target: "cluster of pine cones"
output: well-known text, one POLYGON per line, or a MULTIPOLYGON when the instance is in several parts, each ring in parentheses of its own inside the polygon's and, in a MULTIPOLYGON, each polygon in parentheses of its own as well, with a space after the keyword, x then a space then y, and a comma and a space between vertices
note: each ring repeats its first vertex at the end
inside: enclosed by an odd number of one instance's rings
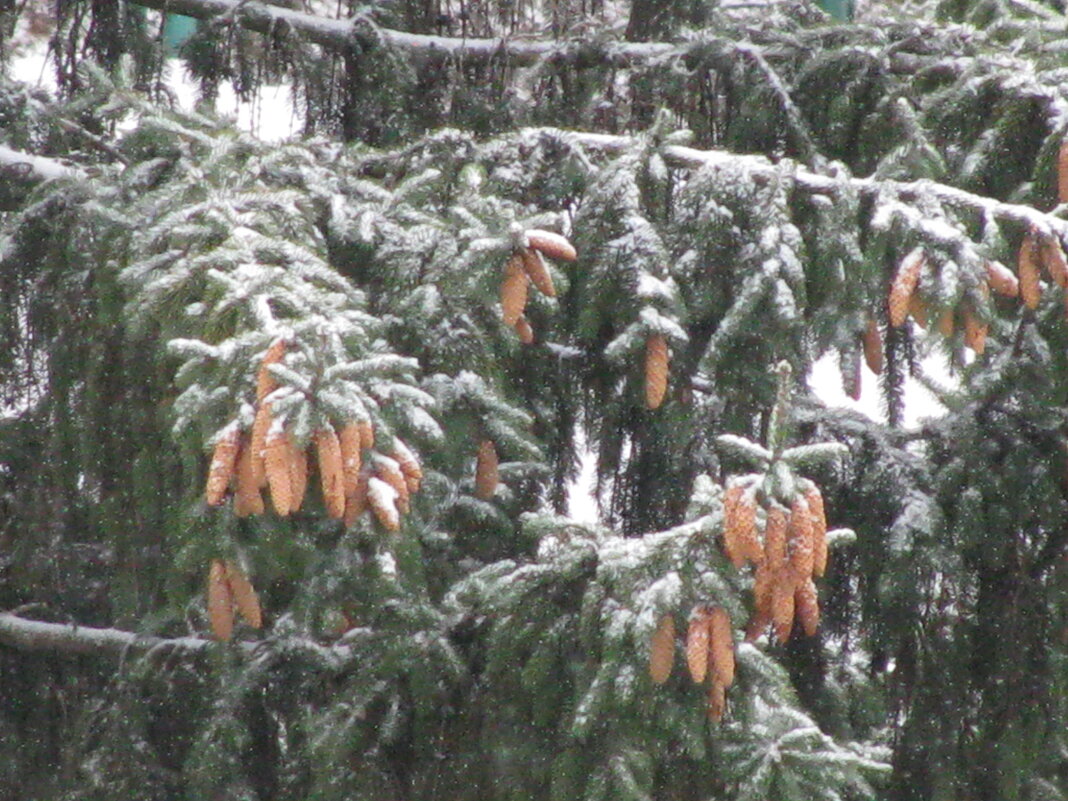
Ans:
POLYGON ((232 487, 235 513, 238 517, 264 513, 265 506, 261 490, 267 487, 276 513, 283 517, 300 509, 306 492, 311 452, 314 446, 324 506, 330 517, 343 520, 347 526, 353 525, 368 508, 387 531, 399 531, 401 515, 409 510, 410 496, 419 490, 423 474, 419 461, 401 439, 395 437, 388 455, 374 450, 375 432, 369 419, 348 420, 337 429, 330 423, 316 430, 306 450, 301 448, 281 421, 273 418, 268 397, 278 386, 268 367, 284 358, 285 340, 276 340, 264 355, 257 380, 257 412, 250 432, 242 432, 236 421, 227 426, 217 438, 208 474, 205 495, 208 506, 221 505, 232 487))
MULTIPOLYGON (((726 610, 719 606, 698 606, 693 609, 689 619, 685 647, 688 670, 693 681, 699 685, 709 678, 708 712, 713 722, 718 722, 726 710, 726 690, 733 682, 735 670, 735 649, 730 618, 726 610)), ((674 663, 676 638, 674 618, 669 614, 662 617, 651 639, 649 670, 651 678, 656 684, 663 684, 668 680, 674 663)))

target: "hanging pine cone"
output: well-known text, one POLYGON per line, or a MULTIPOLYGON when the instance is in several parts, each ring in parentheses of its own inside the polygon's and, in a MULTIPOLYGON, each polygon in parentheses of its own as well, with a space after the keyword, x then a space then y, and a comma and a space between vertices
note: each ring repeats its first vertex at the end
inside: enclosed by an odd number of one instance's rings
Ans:
POLYGON ((787 532, 789 567, 798 581, 811 577, 814 567, 814 526, 808 502, 803 496, 799 495, 793 500, 787 532))
POLYGON ((890 324, 894 327, 899 327, 904 324, 909 312, 910 301, 918 285, 922 269, 927 261, 922 247, 917 247, 908 253, 901 261, 891 286, 888 302, 890 324))
POLYGON ((1059 204, 1068 203, 1068 138, 1061 142, 1058 152, 1057 163, 1057 190, 1059 204))
POLYGON ((786 562, 787 552, 786 537, 788 522, 786 510, 777 503, 771 502, 767 511, 764 534, 764 561, 773 572, 777 572, 783 568, 786 562))
POLYGON ((726 687, 732 685, 735 671, 735 656, 732 626, 729 615, 723 607, 717 606, 712 608, 709 621, 710 637, 710 658, 712 675, 714 683, 720 683, 726 687))
POLYGON ((278 387, 277 381, 268 369, 270 365, 281 362, 286 352, 286 341, 280 338, 275 340, 267 350, 262 360, 257 375, 257 386, 256 397, 257 403, 262 403, 265 398, 278 387))
POLYGON ((368 479, 367 488, 367 502, 379 523, 388 531, 395 532, 400 529, 400 515, 396 505, 397 494, 395 489, 377 477, 373 476, 368 479))
POLYGON ((513 254, 506 263, 503 277, 500 287, 500 301, 502 309, 502 319, 506 325, 514 327, 519 318, 524 312, 527 302, 529 278, 523 264, 523 258, 518 254, 513 254))
POLYGON ((1042 263, 1051 279, 1059 287, 1063 289, 1068 287, 1068 266, 1063 249, 1059 240, 1055 235, 1041 236, 1041 241, 1039 249, 1039 255, 1042 263))
POLYGON ((820 614, 817 589, 812 579, 808 578, 797 583, 794 596, 796 615, 806 636, 813 636, 818 629, 820 614))
POLYGON ((226 577, 232 600, 242 618, 252 627, 258 629, 262 627, 262 614, 258 596, 248 578, 238 565, 230 559, 224 563, 226 577))
POLYGON ((367 498, 369 475, 368 470, 362 470, 357 478, 356 485, 351 493, 346 493, 346 505, 343 523, 346 528, 351 528, 369 507, 367 498))
POLYGON ((669 614, 661 618, 658 625, 651 638, 649 666, 650 677, 655 684, 664 684, 670 675, 673 665, 675 653, 675 629, 673 616, 669 614))
POLYGON ((234 618, 233 601, 229 583, 227 578, 225 565, 222 560, 214 559, 210 565, 207 589, 207 610, 213 633, 216 639, 222 641, 229 641, 232 636, 234 618))
POLYGON ((771 601, 771 618, 776 638, 779 643, 785 643, 789 638, 792 631, 795 609, 794 602, 795 582, 792 573, 788 570, 782 570, 775 574, 772 584, 771 601))
POLYGON ((423 472, 419 462, 415 455, 401 439, 395 438, 392 457, 397 463, 406 481, 408 492, 413 494, 419 490, 423 476, 423 472))
POLYGON ((482 500, 489 500, 495 494, 499 481, 499 461, 494 442, 487 439, 480 443, 476 460, 475 487, 475 496, 482 500))
POLYGON ((398 463, 394 459, 380 454, 375 454, 374 467, 377 477, 393 488, 397 495, 396 504, 397 508, 401 514, 408 514, 410 507, 410 496, 407 481, 398 463))
POLYGON ((315 438, 321 487, 325 506, 328 516, 335 519, 343 519, 346 504, 345 497, 344 462, 339 439, 333 427, 328 424, 315 432, 315 438))
POLYGON ((884 367, 884 357, 882 336, 876 319, 869 315, 867 321, 866 327, 862 337, 863 350, 865 361, 869 369, 876 375, 880 375, 884 367))
POLYGON ((756 528, 756 503, 752 493, 747 493, 743 485, 735 484, 727 488, 724 497, 723 545, 725 554, 735 567, 740 569, 747 560, 755 563, 763 560, 763 550, 758 538, 756 528))
POLYGON ((530 229, 525 232, 526 240, 528 247, 538 251, 548 257, 560 261, 573 261, 578 257, 575 249, 567 239, 561 235, 553 232, 536 229, 530 229))
POLYGON ((217 506, 223 502, 237 463, 240 447, 240 430, 236 423, 230 423, 217 437, 209 468, 205 491, 206 505, 217 506))
POLYGON ((267 435, 273 423, 273 419, 270 401, 262 401, 258 407, 252 428, 250 444, 251 450, 253 475, 257 486, 261 488, 268 486, 265 468, 264 456, 267 435))
POLYGON ((265 471, 273 505, 277 514, 284 517, 290 513, 292 500, 291 473, 292 451, 287 433, 281 424, 276 422, 267 434, 264 450, 265 471))
POLYGON ((1018 279, 1008 268, 996 261, 988 260, 985 263, 985 269, 988 282, 995 292, 1005 297, 1014 298, 1018 297, 1020 289, 1018 279))
POLYGON ((750 642, 756 640, 772 621, 772 599, 775 575, 764 562, 757 566, 754 576, 753 596, 754 610, 746 630, 746 640, 750 642))
POLYGON ((946 308, 940 315, 937 323, 937 327, 940 333, 947 339, 952 337, 955 329, 954 308, 946 308))
POLYGON ((1041 298, 1041 287, 1038 266, 1038 258, 1036 236, 1033 231, 1028 231, 1023 237, 1018 255, 1018 271, 1020 296, 1025 305, 1031 309, 1037 308, 1041 298))
POLYGON ((825 574, 828 552, 826 535, 827 529, 824 502, 819 489, 816 485, 812 484, 807 490, 805 494, 813 522, 812 534, 813 554, 813 561, 812 574, 819 577, 825 574))
POLYGON ((556 292, 550 272, 540 252, 531 248, 526 248, 519 251, 523 267, 530 281, 540 292, 548 297, 556 297, 556 292))
POLYGON ((289 448, 290 498, 290 513, 297 511, 301 508, 306 493, 308 474, 308 455, 306 451, 298 447, 295 440, 291 434, 287 432, 286 437, 289 448))
POLYGON ((709 691, 708 702, 708 709, 709 717, 712 723, 719 723, 725 713, 726 707, 726 687, 720 682, 713 680, 709 691))
POLYGON ((344 493, 346 497, 352 495, 356 489, 362 464, 361 439, 359 428, 354 422, 347 422, 338 433, 339 448, 341 452, 343 484, 344 493))
POLYGON ((534 340, 534 333, 527 318, 522 314, 515 323, 515 329, 519 339, 522 344, 533 344, 534 340))
POLYGON ((710 633, 710 614, 707 607, 696 607, 692 612, 689 620, 686 644, 686 655, 688 669, 692 678, 695 683, 702 683, 707 673, 709 657, 710 633))
POLYGON ((969 305, 965 305, 962 313, 964 328, 964 337, 965 345, 973 350, 977 355, 981 355, 985 349, 985 344, 988 328, 987 324, 980 320, 969 305))
POLYGON ((645 395, 646 407, 652 411, 660 407, 666 393, 668 377, 669 353, 667 341, 664 335, 659 333, 650 333, 646 339, 645 360, 644 370, 645 374, 645 395))
POLYGON ((252 515, 263 514, 265 510, 259 486, 256 479, 253 468, 252 446, 247 442, 241 449, 236 469, 236 487, 234 497, 234 511, 236 516, 241 517, 252 515))

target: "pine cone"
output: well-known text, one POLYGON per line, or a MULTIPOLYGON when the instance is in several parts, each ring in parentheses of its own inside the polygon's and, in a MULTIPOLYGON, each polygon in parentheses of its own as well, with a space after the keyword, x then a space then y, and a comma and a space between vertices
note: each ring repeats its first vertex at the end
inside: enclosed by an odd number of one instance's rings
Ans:
POLYGON ((375 435, 372 422, 368 419, 358 419, 356 423, 360 436, 361 449, 366 450, 373 449, 375 444, 375 435))
POLYGON ((408 492, 412 495, 419 490, 423 476, 423 471, 417 458, 402 440, 395 438, 394 442, 393 457, 397 462, 406 481, 408 492))
POLYGON ((387 531, 394 532, 398 531, 400 527, 400 516, 396 504, 396 491, 388 484, 376 477, 372 476, 368 479, 367 488, 367 501, 377 520, 387 531))
POLYGON ((710 633, 710 613, 708 607, 696 607, 690 614, 686 644, 686 654, 688 669, 692 678, 695 683, 702 683, 707 673, 709 657, 710 633))
POLYGON ((726 687, 721 683, 714 679, 710 688, 708 699, 709 704, 708 709, 709 717, 712 723, 719 723, 725 713, 726 707, 726 687))
POLYGON ((235 422, 230 424, 217 436, 212 458, 209 468, 205 491, 206 502, 210 506, 218 506, 223 502, 237 463, 240 449, 240 430, 235 422))
POLYGON ((248 578, 237 564, 228 559, 225 563, 226 577, 232 600, 238 612, 251 627, 258 629, 262 627, 262 620, 261 609, 258 596, 248 578))
POLYGON ((806 493, 805 497, 809 507, 813 523, 812 532, 813 556, 813 565, 812 574, 818 577, 824 575, 826 568, 828 552, 826 535, 827 529, 824 502, 818 486, 812 484, 806 493))
POLYGON ((819 627, 820 613, 817 590, 812 578, 798 582, 795 590, 794 601, 797 617, 806 636, 813 636, 819 627))
POLYGON ((362 464, 361 445, 361 437, 359 428, 353 421, 344 425, 338 434, 339 446, 341 451, 344 495, 347 497, 352 495, 356 490, 362 464))
POLYGON ((663 334, 657 333, 650 333, 646 339, 645 362, 645 393, 646 407, 651 410, 659 408, 665 396, 668 378, 669 353, 667 341, 663 334))
POLYGON ((741 569, 745 562, 745 558, 742 552, 741 543, 739 535, 739 520, 738 507, 744 492, 744 486, 735 484, 727 488, 724 494, 723 509, 723 549, 726 556, 735 568, 741 569))
POLYGON ((521 315, 515 323, 515 329, 519 339, 522 344, 533 344, 534 340, 534 333, 530 324, 526 317, 521 315))
POLYGON ((863 349, 865 361, 869 369, 876 375, 881 375, 884 367, 884 357, 882 336, 877 322, 874 317, 869 316, 862 338, 863 349))
POLYGON ((946 308, 940 315, 937 323, 937 327, 940 333, 948 339, 953 336, 955 327, 954 312, 954 308, 946 308))
POLYGON ((655 684, 662 684, 666 682, 670 675, 674 660, 675 652, 675 629, 673 616, 669 614, 661 618, 658 625, 651 638, 649 667, 650 677, 655 684))
POLYGON ((523 266, 523 258, 518 254, 513 254, 508 260, 505 266, 504 274, 500 287, 500 299, 502 310, 502 319, 506 325, 514 327, 519 318, 523 315, 527 302, 529 278, 523 266))
POLYGON ((265 510, 259 486, 254 475, 253 464, 252 448, 250 443, 245 443, 240 452, 236 469, 236 488, 234 498, 234 511, 236 516, 241 517, 258 514, 262 515, 265 510))
POLYGON ((257 487, 262 488, 267 485, 264 457, 267 435, 272 425, 273 419, 270 402, 264 400, 259 406, 252 426, 250 442, 253 474, 257 487))
POLYGON ((774 575, 767 565, 763 563, 757 566, 754 576, 753 594, 754 598, 754 610, 746 630, 746 640, 750 642, 756 640, 772 621, 772 593, 774 582, 774 575))
POLYGON ((965 305, 963 309, 964 338, 966 346, 970 348, 979 356, 984 352, 988 326, 978 318, 969 305, 965 305))
POLYGON ((232 636, 234 617, 233 602, 225 564, 220 560, 214 559, 210 565, 207 589, 207 610, 213 633, 216 639, 222 641, 229 641, 232 636))
POLYGON ((344 463, 339 439, 332 426, 328 425, 315 431, 315 437, 321 487, 325 506, 328 516, 335 519, 343 519, 346 504, 345 497, 344 463))
POLYGON ((570 262, 576 260, 577 254, 574 248, 566 238, 559 234, 553 232, 536 229, 530 229, 525 232, 526 239, 528 247, 534 249, 555 260, 570 262))
POLYGON ((287 434, 281 424, 276 422, 267 434, 264 450, 264 464, 272 501, 277 514, 284 517, 290 513, 292 500, 291 472, 292 450, 287 434))
POLYGON ((290 452, 289 460, 290 484, 290 505, 289 509, 291 513, 297 511, 301 508, 306 493, 308 474, 308 453, 298 447, 292 435, 287 432, 286 437, 290 452))
POLYGON ((346 505, 343 521, 345 528, 351 528, 368 508, 367 496, 369 475, 368 471, 362 470, 357 479, 356 485, 352 492, 346 494, 346 505))
POLYGON ((410 509, 410 497, 406 479, 399 465, 394 459, 380 454, 375 454, 374 467, 377 476, 393 488, 397 495, 396 506, 401 514, 407 514, 410 509))
POLYGON ((814 526, 810 509, 806 499, 799 494, 793 501, 787 532, 787 537, 790 569, 798 581, 811 577, 814 567, 814 526))
POLYGON ((899 327, 904 323, 908 316, 910 300, 918 285, 921 272, 926 262, 926 258, 922 247, 917 247, 908 253, 901 261, 891 286, 888 301, 890 324, 894 327, 899 327))
POLYGON ((1039 253, 1041 261, 1051 279, 1062 289, 1068 287, 1068 262, 1066 262, 1064 251, 1058 238, 1054 236, 1042 236, 1039 253))
POLYGON ((265 397, 276 389, 278 385, 277 381, 268 369, 270 365, 281 362, 286 352, 286 341, 280 338, 273 342, 264 355, 257 376, 257 386, 256 397, 257 403, 262 403, 265 397))
POLYGON ((1017 277, 1007 268, 997 261, 988 260, 984 263, 988 282, 995 292, 1004 296, 1012 298, 1018 297, 1020 289, 1017 277))
POLYGON ((772 501, 767 511, 764 534, 764 561, 773 572, 778 572, 785 566, 787 554, 786 536, 788 521, 786 510, 778 504, 772 501))
POLYGON ((723 607, 717 606, 711 610, 709 626, 710 630, 710 657, 713 682, 729 686, 733 683, 735 671, 735 658, 733 632, 729 615, 723 607))
POLYGON ((479 446, 476 463, 475 486, 475 496, 482 500, 489 500, 495 494, 499 481, 499 461, 493 440, 486 439, 481 442, 479 446))
POLYGON ((908 305, 908 311, 909 315, 916 323, 920 328, 926 330, 928 326, 928 317, 927 308, 923 300, 921 295, 918 291, 914 291, 910 297, 908 305))
POLYGON ((1041 287, 1037 262, 1038 258, 1036 236, 1033 230, 1027 232, 1023 237, 1018 255, 1018 271, 1020 296, 1025 305, 1031 309, 1037 308, 1041 298, 1041 287))
POLYGON ((795 610, 794 603, 795 581, 792 572, 784 569, 774 574, 771 596, 771 617, 776 637, 779 643, 785 643, 789 638, 792 631, 795 610))
POLYGON ((556 297, 556 292, 551 275, 539 251, 529 248, 520 250, 520 255, 523 267, 529 279, 540 292, 549 297, 556 297))

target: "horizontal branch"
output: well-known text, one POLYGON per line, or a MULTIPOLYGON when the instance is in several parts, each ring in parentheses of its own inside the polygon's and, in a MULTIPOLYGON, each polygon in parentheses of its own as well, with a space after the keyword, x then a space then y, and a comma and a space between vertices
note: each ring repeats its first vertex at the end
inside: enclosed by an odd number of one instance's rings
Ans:
MULTIPOLYGON (((11 613, 0 613, 0 645, 25 651, 58 653, 65 655, 91 655, 117 658, 128 652, 143 652, 155 650, 173 650, 193 653, 223 645, 213 640, 195 637, 162 638, 157 636, 144 635, 113 628, 99 628, 30 620, 11 613)), ((351 649, 344 645, 324 646, 302 637, 298 644, 299 650, 312 651, 332 662, 342 661, 348 657, 351 649)), ((235 644, 242 652, 249 653, 263 644, 255 641, 243 641, 235 644)))
POLYGON ((81 169, 64 164, 60 161, 19 151, 0 145, 0 179, 6 178, 10 175, 30 181, 41 181, 62 178, 82 178, 86 176, 81 169))

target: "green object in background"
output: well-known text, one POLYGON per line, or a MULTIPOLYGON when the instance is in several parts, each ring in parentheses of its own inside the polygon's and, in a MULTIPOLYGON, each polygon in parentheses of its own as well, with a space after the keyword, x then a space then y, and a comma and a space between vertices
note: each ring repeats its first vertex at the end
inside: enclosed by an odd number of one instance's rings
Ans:
POLYGON ((845 22, 852 21, 854 14, 854 0, 815 0, 819 6, 836 20, 845 22))
POLYGON ((197 19, 188 16, 173 14, 167 14, 163 28, 163 42, 166 54, 170 56, 176 55, 181 46, 193 35, 197 27, 197 19))

